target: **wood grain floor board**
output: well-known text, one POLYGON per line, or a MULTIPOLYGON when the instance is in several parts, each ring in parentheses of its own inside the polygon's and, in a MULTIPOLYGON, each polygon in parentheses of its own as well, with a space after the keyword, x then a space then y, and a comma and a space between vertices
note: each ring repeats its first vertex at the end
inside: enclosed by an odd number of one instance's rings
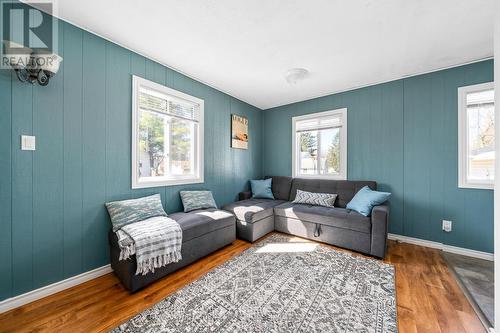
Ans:
MULTIPOLYGON (((130 296, 112 273, 87 282, 5 313, 0 314, 0 332, 106 332, 143 310, 152 306, 180 288, 194 281, 206 273, 249 248, 251 244, 241 240, 237 240, 232 244, 168 276, 130 296)), ((436 333, 469 333, 486 332, 455 280, 438 250, 393 241, 389 241, 388 252, 385 262, 393 264, 396 270, 397 307, 399 331, 403 333, 423 332, 436 333)), ((350 251, 334 248, 341 251, 350 251)))

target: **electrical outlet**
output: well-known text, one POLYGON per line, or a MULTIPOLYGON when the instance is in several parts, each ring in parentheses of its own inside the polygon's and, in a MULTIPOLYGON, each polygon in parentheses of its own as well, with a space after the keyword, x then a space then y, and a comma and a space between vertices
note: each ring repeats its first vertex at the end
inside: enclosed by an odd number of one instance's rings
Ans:
POLYGON ((451 232, 452 230, 452 221, 446 220, 442 220, 442 230, 444 230, 446 232, 451 232))

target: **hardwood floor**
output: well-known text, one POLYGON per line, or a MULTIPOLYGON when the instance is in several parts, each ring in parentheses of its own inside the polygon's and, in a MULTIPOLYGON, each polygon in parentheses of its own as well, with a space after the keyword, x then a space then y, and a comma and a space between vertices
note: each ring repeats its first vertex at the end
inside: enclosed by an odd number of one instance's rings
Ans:
MULTIPOLYGON (((132 295, 128 294, 112 273, 10 311, 0 315, 0 332, 100 332, 109 330, 136 314, 158 302, 176 290, 192 282, 210 270, 247 249, 252 245, 240 239, 232 244, 197 262, 151 285, 145 289, 132 295)), ((396 266, 396 279, 399 332, 405 333, 418 332, 430 332, 434 333, 486 332, 455 280, 438 250, 407 244, 390 241, 386 261, 396 266)))

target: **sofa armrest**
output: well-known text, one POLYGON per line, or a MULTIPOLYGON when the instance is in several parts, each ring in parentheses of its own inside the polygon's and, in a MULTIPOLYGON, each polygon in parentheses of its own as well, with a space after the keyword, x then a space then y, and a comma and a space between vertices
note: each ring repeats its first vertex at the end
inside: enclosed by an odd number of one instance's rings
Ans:
POLYGON ((248 191, 244 191, 246 192, 240 192, 238 196, 238 199, 239 201, 244 200, 250 199, 252 196, 252 192, 248 191))
POLYGON ((385 258, 388 230, 389 214, 390 210, 388 202, 383 204, 376 206, 372 209, 371 216, 372 229, 371 236, 371 254, 377 257, 381 258, 385 258))

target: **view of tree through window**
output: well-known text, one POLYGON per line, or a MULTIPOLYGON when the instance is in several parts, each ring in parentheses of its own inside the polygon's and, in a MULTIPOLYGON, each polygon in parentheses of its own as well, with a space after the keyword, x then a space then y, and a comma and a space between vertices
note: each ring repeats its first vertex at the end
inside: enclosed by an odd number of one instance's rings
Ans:
POLYGON ((140 92, 139 101, 139 177, 157 177, 190 175, 194 173, 194 150, 195 132, 197 124, 193 119, 194 113, 193 105, 187 104, 161 96, 157 93, 145 90, 140 92))
POLYGON ((468 93, 466 97, 467 109, 467 143, 468 147, 467 158, 467 178, 471 181, 493 181, 494 177, 495 151, 495 129, 494 106, 494 90, 481 91, 468 93))
POLYGON ((340 173, 340 128, 329 128, 325 129, 301 132, 299 133, 300 151, 300 157, 299 161, 300 169, 300 174, 307 175, 335 175, 340 173))
POLYGON ((164 116, 155 114, 148 111, 141 111, 140 121, 139 125, 140 145, 139 149, 140 153, 140 176, 146 177, 157 176, 164 176, 165 139, 164 132, 164 116))
POLYGON ((347 108, 333 110, 313 113, 292 117, 292 127, 294 134, 292 139, 293 143, 292 160, 293 158, 292 170, 292 174, 298 177, 302 176, 306 177, 336 179, 347 179, 347 108))
POLYGON ((170 125, 171 140, 170 149, 170 170, 173 175, 183 175, 192 173, 192 159, 193 149, 194 123, 184 120, 172 118, 170 125))

